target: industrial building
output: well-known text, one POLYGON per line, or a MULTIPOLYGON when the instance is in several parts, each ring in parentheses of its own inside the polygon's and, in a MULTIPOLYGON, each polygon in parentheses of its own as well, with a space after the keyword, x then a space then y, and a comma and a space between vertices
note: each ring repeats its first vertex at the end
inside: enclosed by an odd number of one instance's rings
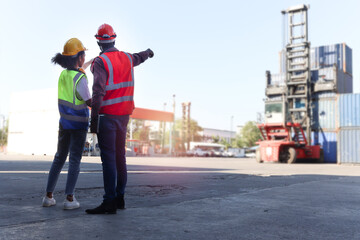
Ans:
POLYGON ((236 136, 236 132, 234 131, 227 130, 223 130, 208 128, 203 128, 203 131, 199 134, 201 135, 204 142, 212 142, 214 138, 223 139, 227 142, 230 143, 232 138, 233 140, 236 136))

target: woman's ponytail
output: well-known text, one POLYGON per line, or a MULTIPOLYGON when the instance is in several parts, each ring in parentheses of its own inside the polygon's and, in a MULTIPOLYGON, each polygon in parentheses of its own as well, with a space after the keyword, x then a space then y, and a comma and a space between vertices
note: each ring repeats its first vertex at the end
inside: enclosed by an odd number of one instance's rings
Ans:
POLYGON ((74 69, 76 65, 78 60, 80 57, 81 56, 85 54, 83 50, 76 55, 74 56, 66 56, 59 53, 56 54, 51 60, 51 61, 53 64, 57 64, 64 68, 69 69, 74 69))

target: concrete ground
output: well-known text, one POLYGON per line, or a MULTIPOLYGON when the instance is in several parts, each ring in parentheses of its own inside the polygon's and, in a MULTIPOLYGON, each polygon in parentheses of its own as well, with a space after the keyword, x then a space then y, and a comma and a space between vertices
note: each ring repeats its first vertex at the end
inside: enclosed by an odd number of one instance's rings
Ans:
POLYGON ((80 210, 62 210, 67 164, 59 179, 55 194, 58 205, 48 208, 41 207, 41 203, 52 158, 45 156, 22 156, 0 155, 0 239, 172 239, 328 239, 360 239, 360 166, 321 164, 259 164, 253 159, 211 158, 128 158, 128 184, 126 198, 126 210, 118 211, 116 215, 86 215, 85 209, 94 207, 101 203, 103 193, 101 165, 99 157, 84 157, 77 185, 76 196, 81 204, 80 210))

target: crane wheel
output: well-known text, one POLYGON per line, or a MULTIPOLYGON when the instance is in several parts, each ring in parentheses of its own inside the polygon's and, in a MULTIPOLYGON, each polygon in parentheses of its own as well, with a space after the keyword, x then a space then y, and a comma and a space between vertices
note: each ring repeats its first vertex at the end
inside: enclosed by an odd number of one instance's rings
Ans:
POLYGON ((287 163, 290 164, 295 163, 296 161, 296 150, 294 148, 290 147, 287 151, 288 151, 288 156, 287 163))
POLYGON ((324 163, 324 153, 323 149, 320 149, 320 157, 318 161, 318 163, 324 163))

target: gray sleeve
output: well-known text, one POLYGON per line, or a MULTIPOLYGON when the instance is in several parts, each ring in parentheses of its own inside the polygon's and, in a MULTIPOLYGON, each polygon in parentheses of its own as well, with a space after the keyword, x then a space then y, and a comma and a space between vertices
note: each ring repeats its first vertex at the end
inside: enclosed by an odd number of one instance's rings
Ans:
POLYGON ((89 90, 87 81, 85 77, 82 77, 79 81, 76 87, 76 95, 78 99, 86 101, 92 98, 91 97, 89 90))

